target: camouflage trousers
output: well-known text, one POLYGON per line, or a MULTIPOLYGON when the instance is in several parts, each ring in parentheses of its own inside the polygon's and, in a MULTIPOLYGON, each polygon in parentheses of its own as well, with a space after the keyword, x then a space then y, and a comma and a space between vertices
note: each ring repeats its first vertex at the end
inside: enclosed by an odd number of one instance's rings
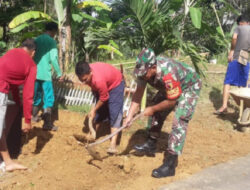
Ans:
MULTIPOLYGON (((169 134, 167 151, 172 154, 179 155, 182 153, 183 148, 186 137, 188 123, 191 119, 194 113, 195 108, 198 100, 201 87, 201 79, 187 91, 183 91, 180 97, 178 98, 176 106, 174 108, 154 113, 154 116, 149 117, 148 122, 149 133, 152 138, 159 138, 163 124, 166 118, 171 112, 171 111, 175 110, 175 113, 172 125, 172 130, 170 134, 169 134)), ((166 94, 159 91, 153 99, 153 104, 157 104, 166 99, 166 94)))

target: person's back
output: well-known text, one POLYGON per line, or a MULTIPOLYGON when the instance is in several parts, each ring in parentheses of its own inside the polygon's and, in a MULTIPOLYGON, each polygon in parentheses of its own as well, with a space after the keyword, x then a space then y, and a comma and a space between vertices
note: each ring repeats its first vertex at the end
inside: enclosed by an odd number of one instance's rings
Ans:
POLYGON ((105 86, 106 86, 108 91, 109 91, 118 86, 122 80, 122 75, 120 71, 111 65, 106 63, 97 62, 95 63, 90 64, 90 68, 92 69, 93 75, 92 82, 92 86, 90 86, 94 88, 95 91, 98 87, 102 88, 105 86))
POLYGON ((237 40, 236 45, 234 51, 233 59, 236 60, 239 58, 240 51, 242 50, 246 50, 246 51, 250 50, 250 25, 239 25, 241 26, 237 26, 234 33, 238 34, 237 35, 237 40))
POLYGON ((35 41, 37 46, 36 52, 34 60, 36 61, 37 67, 37 75, 35 85, 35 91, 33 107, 32 120, 36 122, 42 119, 38 115, 39 110, 39 106, 43 98, 43 103, 44 113, 43 117, 44 121, 43 129, 48 130, 56 130, 56 128, 53 124, 51 118, 52 109, 55 100, 52 79, 52 65, 59 81, 62 80, 62 73, 58 63, 58 52, 56 42, 53 38, 54 38, 57 33, 58 29, 58 25, 54 22, 50 22, 45 25, 45 33, 37 37, 35 41))
POLYGON ((43 34, 39 36, 35 40, 37 47, 36 53, 34 59, 37 64, 37 71, 38 69, 37 78, 39 80, 43 80, 48 81, 46 80, 51 80, 51 71, 52 69, 51 64, 53 64, 53 62, 57 62, 58 58, 58 54, 56 42, 52 37, 47 34, 43 34))
POLYGON ((20 85, 24 83, 30 71, 31 67, 35 67, 34 61, 32 59, 28 54, 27 52, 20 48, 14 48, 16 49, 9 50, 5 55, 0 58, 0 92, 8 93, 10 84, 11 85, 20 85))
POLYGON ((35 43, 33 39, 26 39, 22 44, 21 48, 18 48, 10 50, 2 57, 0 59, 0 153, 5 164, 6 171, 11 171, 21 169, 28 169, 12 160, 9 154, 8 149, 6 142, 7 132, 9 130, 4 130, 5 126, 5 120, 6 112, 7 108, 8 94, 11 89, 13 98, 17 104, 20 104, 19 96, 19 92, 18 85, 23 84, 23 112, 25 119, 24 124, 22 128, 23 132, 27 132, 32 129, 31 122, 31 114, 32 106, 34 91, 34 85, 36 77, 36 66, 32 58, 34 56, 36 47, 35 43))

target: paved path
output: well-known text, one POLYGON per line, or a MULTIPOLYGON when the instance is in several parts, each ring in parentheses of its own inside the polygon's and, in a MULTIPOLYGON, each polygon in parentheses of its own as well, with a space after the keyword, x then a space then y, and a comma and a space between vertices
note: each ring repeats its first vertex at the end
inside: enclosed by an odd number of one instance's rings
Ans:
POLYGON ((250 154, 245 157, 240 158, 227 162, 228 163, 219 164, 203 170, 201 172, 197 173, 186 179, 175 182, 162 187, 158 190, 250 190, 250 154))

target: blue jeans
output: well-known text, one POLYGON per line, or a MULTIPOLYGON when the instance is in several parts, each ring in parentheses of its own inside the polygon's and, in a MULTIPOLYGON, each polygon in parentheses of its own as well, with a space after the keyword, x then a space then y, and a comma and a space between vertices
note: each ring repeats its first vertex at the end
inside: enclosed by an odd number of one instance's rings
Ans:
POLYGON ((48 81, 36 80, 35 85, 34 101, 33 106, 39 106, 42 100, 42 96, 43 98, 43 103, 44 103, 43 107, 44 109, 53 107, 55 99, 54 96, 53 86, 52 81, 48 81))

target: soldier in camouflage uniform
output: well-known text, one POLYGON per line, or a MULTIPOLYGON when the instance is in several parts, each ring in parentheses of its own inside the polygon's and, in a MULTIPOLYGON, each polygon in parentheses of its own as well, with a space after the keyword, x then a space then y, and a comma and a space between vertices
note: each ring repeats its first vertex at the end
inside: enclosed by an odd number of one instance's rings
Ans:
POLYGON ((146 108, 144 112, 144 116, 149 116, 148 124, 149 128, 149 137, 146 143, 134 147, 136 151, 152 154, 155 152, 156 148, 157 139, 160 135, 161 129, 166 118, 171 111, 175 110, 175 113, 172 126, 172 131, 169 136, 168 146, 163 164, 152 172, 152 176, 157 178, 171 176, 175 175, 175 168, 177 163, 178 157, 182 152, 186 136, 188 123, 192 118, 199 95, 201 87, 201 80, 198 74, 189 66, 183 63, 181 63, 169 58, 160 56, 156 57, 152 49, 149 48, 142 51, 137 58, 134 73, 137 78, 137 88, 133 96, 130 110, 125 122, 125 124, 129 124, 140 103, 147 83, 158 90, 159 90, 153 99, 153 105, 146 108))

